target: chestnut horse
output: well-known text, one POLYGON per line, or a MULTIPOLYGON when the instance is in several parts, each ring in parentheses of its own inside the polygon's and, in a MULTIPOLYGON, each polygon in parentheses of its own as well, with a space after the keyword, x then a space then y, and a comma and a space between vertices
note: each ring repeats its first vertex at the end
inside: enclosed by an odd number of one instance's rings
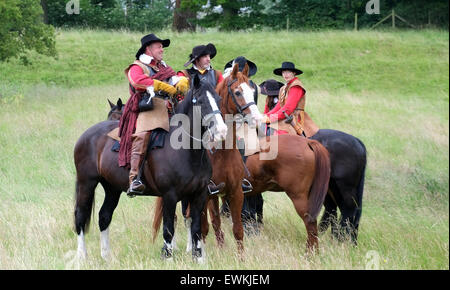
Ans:
MULTIPOLYGON (((292 201, 297 212, 302 219, 306 227, 308 236, 307 241, 307 249, 312 250, 318 247, 317 217, 324 201, 327 191, 330 174, 330 162, 327 150, 317 141, 295 136, 286 135, 282 136, 270 136, 260 139, 266 151, 248 157, 246 162, 250 175, 249 179, 254 187, 252 192, 260 192, 268 190, 285 191, 292 201), (274 148, 279 148, 273 159, 269 155, 274 148)), ((235 191, 240 193, 239 188, 242 175, 242 161, 237 150, 218 150, 213 154, 217 157, 212 159, 213 165, 213 177, 233 184, 235 191), (236 155, 233 159, 227 158, 232 154, 236 155)), ((216 89, 222 99, 220 109, 223 115, 242 113, 242 106, 247 106, 253 102, 253 98, 244 98, 236 91, 228 89, 229 80, 225 79, 216 89), (246 103, 237 105, 236 99, 246 103)), ((210 196, 208 206, 213 227, 219 247, 224 243, 220 217, 218 196, 210 196)), ((233 234, 236 226, 235 221, 239 221, 239 237, 243 236, 241 216, 242 204, 242 195, 231 194, 227 190, 225 198, 229 201, 233 222, 233 234)), ((202 215, 202 238, 205 239, 208 232, 207 212, 202 215)))
MULTIPOLYGON (((207 157, 205 148, 201 146, 197 149, 191 149, 195 139, 195 135, 194 120, 203 120, 201 127, 201 134, 207 130, 212 133, 216 141, 223 140, 226 135, 226 127, 218 109, 219 97, 212 86, 195 78, 192 86, 188 92, 184 101, 176 106, 169 133, 162 135, 166 146, 150 151, 144 170, 144 177, 147 182, 150 195, 162 196, 164 200, 164 245, 162 251, 163 258, 172 258, 172 238, 174 234, 174 215, 177 201, 183 198, 188 198, 192 206, 191 210, 193 219, 192 233, 194 246, 192 250, 193 258, 201 262, 204 257, 201 239, 201 225, 200 215, 205 205, 207 193, 206 187, 211 177, 212 171, 211 163, 207 157), (185 137, 182 133, 186 134, 189 148, 174 148, 171 135, 185 137), (176 116, 184 117, 188 124, 172 122, 176 116), (205 122, 215 117, 216 126, 209 128, 205 122), (185 130, 184 125, 189 125, 189 129, 185 130)), ((88 228, 94 200, 95 189, 99 182, 105 190, 105 199, 99 213, 99 225, 101 233, 101 254, 104 259, 108 259, 110 254, 109 243, 109 227, 113 213, 118 203, 121 193, 127 191, 129 170, 118 166, 118 153, 110 150, 116 141, 106 135, 118 126, 118 121, 108 120, 97 124, 85 131, 77 141, 74 151, 74 158, 76 170, 75 216, 75 229, 78 236, 78 256, 84 259, 87 255, 84 238, 84 234, 88 228)), ((117 111, 112 109, 108 118, 113 119, 112 115, 117 111)))
MULTIPOLYGON (((319 224, 319 232, 324 233, 331 224, 333 237, 341 241, 349 240, 356 245, 357 242, 359 223, 361 217, 365 175, 366 161, 366 148, 362 141, 351 135, 337 130, 327 129, 320 129, 317 133, 310 138, 318 141, 328 150, 331 164, 331 172, 329 184, 329 190, 324 202, 325 209, 319 224), (337 209, 339 208, 341 215, 339 219, 337 209)), ((261 194, 255 194, 257 195, 245 196, 242 213, 243 224, 245 232, 249 234, 255 233, 259 233, 259 229, 263 222, 263 200, 261 194)), ((224 202, 221 208, 221 215, 229 215, 228 205, 224 202)))

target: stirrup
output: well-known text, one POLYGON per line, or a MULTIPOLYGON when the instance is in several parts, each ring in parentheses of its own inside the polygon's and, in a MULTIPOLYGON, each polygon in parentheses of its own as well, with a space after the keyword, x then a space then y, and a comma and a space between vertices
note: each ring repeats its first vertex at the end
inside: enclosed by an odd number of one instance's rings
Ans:
POLYGON ((242 181, 242 189, 244 194, 247 193, 251 192, 253 189, 253 187, 249 180, 248 181, 245 177, 242 181))
POLYGON ((210 184, 208 184, 207 189, 208 187, 209 195, 213 195, 217 194, 222 190, 225 185, 225 183, 223 182, 218 185, 217 185, 211 180, 210 179, 210 184))
POLYGON ((143 195, 143 194, 145 190, 145 186, 141 180, 140 179, 137 179, 133 180, 129 187, 128 191, 127 192, 127 196, 131 198, 133 198, 137 196, 138 195, 143 195), (134 190, 133 187, 141 186, 142 184, 143 188, 142 191, 134 190))

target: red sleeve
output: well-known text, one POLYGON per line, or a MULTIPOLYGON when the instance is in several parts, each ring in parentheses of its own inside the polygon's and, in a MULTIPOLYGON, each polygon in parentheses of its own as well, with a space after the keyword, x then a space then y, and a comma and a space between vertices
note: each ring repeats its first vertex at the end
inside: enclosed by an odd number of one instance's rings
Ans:
POLYGON ((274 122, 285 119, 285 115, 284 115, 283 111, 285 111, 287 115, 291 115, 294 111, 297 106, 297 105, 300 100, 304 95, 304 90, 298 86, 294 86, 296 87, 293 87, 289 90, 289 94, 286 102, 283 107, 280 108, 280 102, 278 102, 274 109, 270 111, 270 112, 266 114, 269 115, 271 123, 272 122, 274 122))
POLYGON ((280 102, 278 102, 273 109, 266 113, 265 114, 269 116, 273 114, 275 114, 279 111, 281 107, 280 106, 280 102))
POLYGON ((144 74, 142 68, 141 68, 137 65, 132 65, 129 70, 128 75, 128 79, 130 83, 135 89, 142 90, 146 90, 147 88, 148 87, 153 85, 153 79, 144 74))
POLYGON ((218 72, 218 77, 217 84, 218 84, 224 80, 222 73, 220 71, 216 71, 218 72))

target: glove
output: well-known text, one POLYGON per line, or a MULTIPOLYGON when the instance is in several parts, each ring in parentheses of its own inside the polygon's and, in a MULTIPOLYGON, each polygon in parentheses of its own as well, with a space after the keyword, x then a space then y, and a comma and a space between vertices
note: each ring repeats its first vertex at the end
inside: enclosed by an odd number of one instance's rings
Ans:
POLYGON ((177 86, 175 86, 178 92, 184 95, 186 94, 189 88, 189 82, 187 78, 185 77, 180 77, 180 79, 176 85, 177 86))
POLYGON ((153 86, 155 91, 162 91, 168 93, 171 97, 175 95, 177 91, 174 87, 164 82, 154 79, 153 82, 153 86))

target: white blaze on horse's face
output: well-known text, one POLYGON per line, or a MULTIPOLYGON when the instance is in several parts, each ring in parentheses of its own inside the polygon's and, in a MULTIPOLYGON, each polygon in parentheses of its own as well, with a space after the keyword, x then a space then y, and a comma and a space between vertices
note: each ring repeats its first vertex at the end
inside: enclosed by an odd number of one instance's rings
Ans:
MULTIPOLYGON (((254 90, 250 88, 250 86, 246 83, 241 83, 240 86, 243 92, 243 95, 246 103, 248 104, 255 101, 254 98, 254 90)), ((249 107, 253 121, 257 123, 257 124, 261 121, 263 117, 261 113, 259 111, 255 103, 249 107)))
MULTIPOLYGON (((220 113, 216 113, 218 114, 214 114, 215 122, 214 142, 225 140, 227 133, 227 127, 223 120, 223 119, 220 113)), ((214 98, 212 94, 208 91, 207 90, 207 95, 209 103, 212 109, 212 111, 220 111, 214 98)))

